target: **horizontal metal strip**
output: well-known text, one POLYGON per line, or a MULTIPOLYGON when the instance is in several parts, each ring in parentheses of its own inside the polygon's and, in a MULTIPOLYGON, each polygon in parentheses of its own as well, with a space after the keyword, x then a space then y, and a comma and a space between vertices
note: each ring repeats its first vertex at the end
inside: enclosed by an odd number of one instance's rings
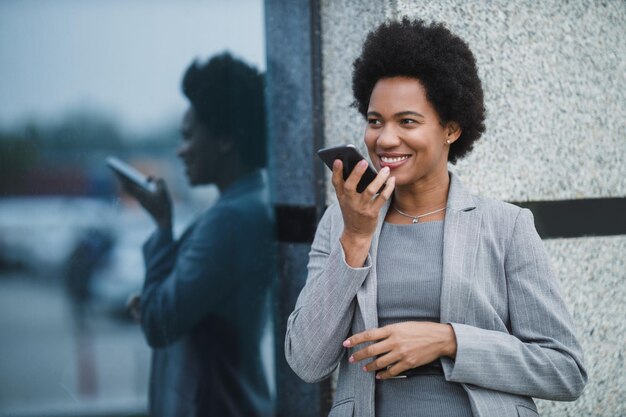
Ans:
POLYGON ((275 205, 275 211, 277 230, 277 238, 279 242, 292 243, 311 243, 314 237, 318 219, 316 207, 312 206, 275 205))
MULTIPOLYGON (((597 199, 587 199, 525 202, 512 202, 512 204, 529 209, 533 212, 536 227, 539 234, 543 239, 558 238, 570 238, 590 236, 603 236, 626 235, 626 198, 601 198, 597 199)), ((280 242, 297 243, 312 243, 317 224, 317 213, 315 207, 301 206, 277 205, 275 209, 277 224, 277 237, 280 242)))
POLYGON ((540 236, 545 239, 554 238, 569 238, 591 236, 603 236, 626 235, 626 198, 599 198, 595 199, 560 200, 552 201, 512 202, 513 204, 530 209, 533 213, 537 230, 540 236))

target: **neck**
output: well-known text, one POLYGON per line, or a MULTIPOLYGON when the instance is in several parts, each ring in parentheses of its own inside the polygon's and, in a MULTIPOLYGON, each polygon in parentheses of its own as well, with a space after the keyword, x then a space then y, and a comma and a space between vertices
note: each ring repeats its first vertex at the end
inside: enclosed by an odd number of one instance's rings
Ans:
POLYGON ((221 193, 232 184, 252 171, 246 167, 238 157, 234 157, 229 160, 229 163, 225 163, 221 170, 218 178, 213 182, 218 188, 221 193))
POLYGON ((413 215, 417 215, 446 206, 450 180, 446 169, 445 175, 439 175, 429 178, 425 178, 413 184, 402 186, 397 186, 394 192, 394 205, 403 212, 413 215))

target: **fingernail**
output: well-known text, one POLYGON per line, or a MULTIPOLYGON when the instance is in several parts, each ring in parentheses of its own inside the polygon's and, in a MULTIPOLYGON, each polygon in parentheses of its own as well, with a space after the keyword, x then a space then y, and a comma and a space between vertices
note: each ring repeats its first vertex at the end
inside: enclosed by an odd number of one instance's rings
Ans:
POLYGON ((367 369, 364 365, 362 369, 362 370, 366 372, 367 372, 367 369))
POLYGON ((375 377, 376 379, 380 380, 381 378, 381 376, 377 374, 375 377))
POLYGON ((343 344, 344 347, 351 347, 351 343, 349 339, 348 339, 344 341, 343 344))
POLYGON ((340 160, 336 159, 338 160, 336 160, 333 162, 333 166, 334 168, 338 168, 340 164, 340 160))
POLYGON ((363 168, 367 167, 367 161, 363 159, 363 160, 360 161, 359 164, 360 167, 363 168))
POLYGON ((382 173, 386 173, 390 171, 390 168, 388 167, 383 167, 380 172, 382 173))
POLYGON ((354 358, 355 357, 351 356, 350 355, 349 360, 350 363, 354 363, 354 358))

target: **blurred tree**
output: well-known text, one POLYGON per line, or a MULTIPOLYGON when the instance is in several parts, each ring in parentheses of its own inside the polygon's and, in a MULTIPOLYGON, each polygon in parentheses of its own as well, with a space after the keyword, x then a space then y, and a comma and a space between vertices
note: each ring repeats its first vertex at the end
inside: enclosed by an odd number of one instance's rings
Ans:
POLYGON ((39 149, 39 140, 37 130, 34 126, 31 126, 25 130, 27 134, 21 137, 11 133, 6 133, 0 132, 0 196, 11 194, 21 187, 24 178, 27 171, 37 164, 40 156, 39 149))
POLYGON ((115 120, 102 112, 87 108, 68 112, 62 120, 56 122, 32 120, 10 130, 0 131, 0 196, 40 194, 92 194, 105 195, 113 190, 113 178, 107 170, 103 161, 107 155, 113 154, 123 158, 132 159, 138 155, 150 158, 171 159, 179 140, 178 126, 174 124, 139 135, 130 135, 122 131, 115 120))
POLYGON ((78 110, 70 113, 57 125, 42 127, 42 135, 45 139, 43 142, 44 147, 66 150, 106 149, 106 150, 122 148, 124 141, 121 133, 117 125, 114 121, 102 114, 87 110, 78 110))

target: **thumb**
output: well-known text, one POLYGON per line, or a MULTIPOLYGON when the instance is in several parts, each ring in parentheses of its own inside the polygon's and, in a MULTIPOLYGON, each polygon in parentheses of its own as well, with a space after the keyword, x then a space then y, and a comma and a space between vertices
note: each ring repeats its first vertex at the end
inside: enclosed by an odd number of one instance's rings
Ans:
POLYGON ((162 192, 167 192, 167 186, 165 180, 161 178, 152 178, 152 177, 149 179, 155 183, 157 188, 157 192, 161 193, 162 192))

